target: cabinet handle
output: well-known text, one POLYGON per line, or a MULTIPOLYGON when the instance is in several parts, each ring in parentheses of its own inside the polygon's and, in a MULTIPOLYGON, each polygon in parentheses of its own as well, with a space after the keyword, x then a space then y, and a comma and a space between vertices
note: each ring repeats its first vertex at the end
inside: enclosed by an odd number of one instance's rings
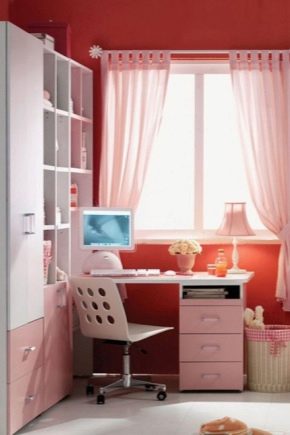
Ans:
POLYGON ((35 213, 25 213, 24 216, 24 234, 28 235, 35 234, 35 213))
POLYGON ((62 287, 57 289, 58 296, 58 300, 59 302, 57 304, 57 308, 62 309, 66 307, 67 305, 66 287, 62 287))
POLYGON ((220 317, 218 316, 208 316, 204 315, 206 316, 202 316, 201 320, 205 322, 215 322, 220 321, 220 317))
POLYGON ((24 351, 27 352, 32 352, 36 350, 36 346, 29 346, 25 348, 24 351))
POLYGON ((203 350, 219 350, 220 348, 220 346, 218 345, 214 345, 214 344, 212 345, 202 345, 201 348, 203 350))
POLYGON ((30 395, 26 396, 25 400, 28 402, 30 402, 34 401, 36 396, 34 395, 30 395))
POLYGON ((215 378, 215 379, 220 377, 221 375, 218 373, 204 373, 200 376, 204 379, 209 378, 215 378))

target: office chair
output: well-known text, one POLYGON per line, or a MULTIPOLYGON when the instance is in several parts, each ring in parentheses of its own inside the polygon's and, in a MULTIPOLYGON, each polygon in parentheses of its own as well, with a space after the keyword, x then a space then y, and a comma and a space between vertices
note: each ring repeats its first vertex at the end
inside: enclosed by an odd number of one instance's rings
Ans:
MULTIPOLYGON (((131 344, 169 330, 174 328, 131 323, 128 322, 124 307, 117 286, 111 278, 95 277, 72 277, 70 280, 71 287, 79 318, 81 331, 83 335, 93 338, 100 339, 110 343, 123 345, 123 370, 122 377, 118 380, 110 384, 100 388, 96 400, 97 404, 105 404, 105 394, 110 391, 121 388, 139 387, 143 387, 147 390, 157 391, 157 400, 165 400, 167 396, 165 384, 154 383, 133 378, 130 372, 130 356, 129 351, 131 344)), ((93 393, 93 387, 87 386, 87 393, 93 393)))

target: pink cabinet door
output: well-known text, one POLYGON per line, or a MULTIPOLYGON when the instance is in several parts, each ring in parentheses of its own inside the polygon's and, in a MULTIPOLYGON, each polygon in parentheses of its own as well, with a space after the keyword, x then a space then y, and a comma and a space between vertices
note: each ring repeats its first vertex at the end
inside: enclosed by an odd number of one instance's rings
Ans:
POLYGON ((243 333, 243 310, 241 306, 216 306, 180 306, 180 333, 243 333))
POLYGON ((23 426, 44 411, 43 404, 43 368, 41 367, 20 378, 16 381, 9 384, 8 389, 9 402, 8 417, 9 434, 13 434, 23 426))
POLYGON ((15 329, 8 332, 8 347, 9 349, 8 353, 9 357, 8 364, 8 381, 9 383, 15 380, 37 368, 43 365, 43 319, 40 319, 15 329))
POLYGON ((45 286, 45 306, 44 329, 44 389, 45 395, 44 400, 46 409, 56 403, 71 392, 72 384, 72 352, 71 329, 71 319, 70 315, 71 309, 71 305, 65 284, 60 284, 45 286))

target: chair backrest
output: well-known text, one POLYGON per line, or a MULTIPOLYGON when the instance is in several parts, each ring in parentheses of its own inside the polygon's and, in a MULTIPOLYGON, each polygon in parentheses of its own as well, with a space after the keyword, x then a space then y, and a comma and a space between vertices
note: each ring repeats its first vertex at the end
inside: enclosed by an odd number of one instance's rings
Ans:
POLYGON ((71 277, 70 282, 73 296, 78 312, 80 323, 80 328, 83 335, 96 338, 112 340, 129 341, 128 322, 119 291, 117 286, 111 278, 85 277, 71 277))

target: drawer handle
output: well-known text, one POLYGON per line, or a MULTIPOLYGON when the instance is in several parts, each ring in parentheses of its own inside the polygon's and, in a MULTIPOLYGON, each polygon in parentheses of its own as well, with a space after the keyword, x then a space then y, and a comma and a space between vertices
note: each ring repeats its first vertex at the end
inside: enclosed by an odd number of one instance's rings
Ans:
POLYGON ((215 350, 219 350, 220 348, 220 346, 218 345, 214 345, 215 344, 211 345, 202 345, 201 348, 203 350, 210 350, 208 351, 215 350))
POLYGON ((204 379, 211 378, 215 378, 215 379, 220 377, 221 375, 218 373, 204 373, 200 376, 204 379))
POLYGON ((36 350, 36 346, 29 346, 25 348, 24 351, 27 352, 32 352, 36 350))
POLYGON ((207 317, 209 316, 202 316, 202 321, 207 322, 215 322, 220 321, 220 317, 218 316, 213 316, 207 317))
POLYGON ((28 395, 25 400, 28 402, 30 402, 34 401, 36 396, 34 395, 28 395))
POLYGON ((65 286, 57 289, 58 301, 57 305, 56 306, 57 308, 62 309, 66 308, 67 304, 66 288, 65 286))

